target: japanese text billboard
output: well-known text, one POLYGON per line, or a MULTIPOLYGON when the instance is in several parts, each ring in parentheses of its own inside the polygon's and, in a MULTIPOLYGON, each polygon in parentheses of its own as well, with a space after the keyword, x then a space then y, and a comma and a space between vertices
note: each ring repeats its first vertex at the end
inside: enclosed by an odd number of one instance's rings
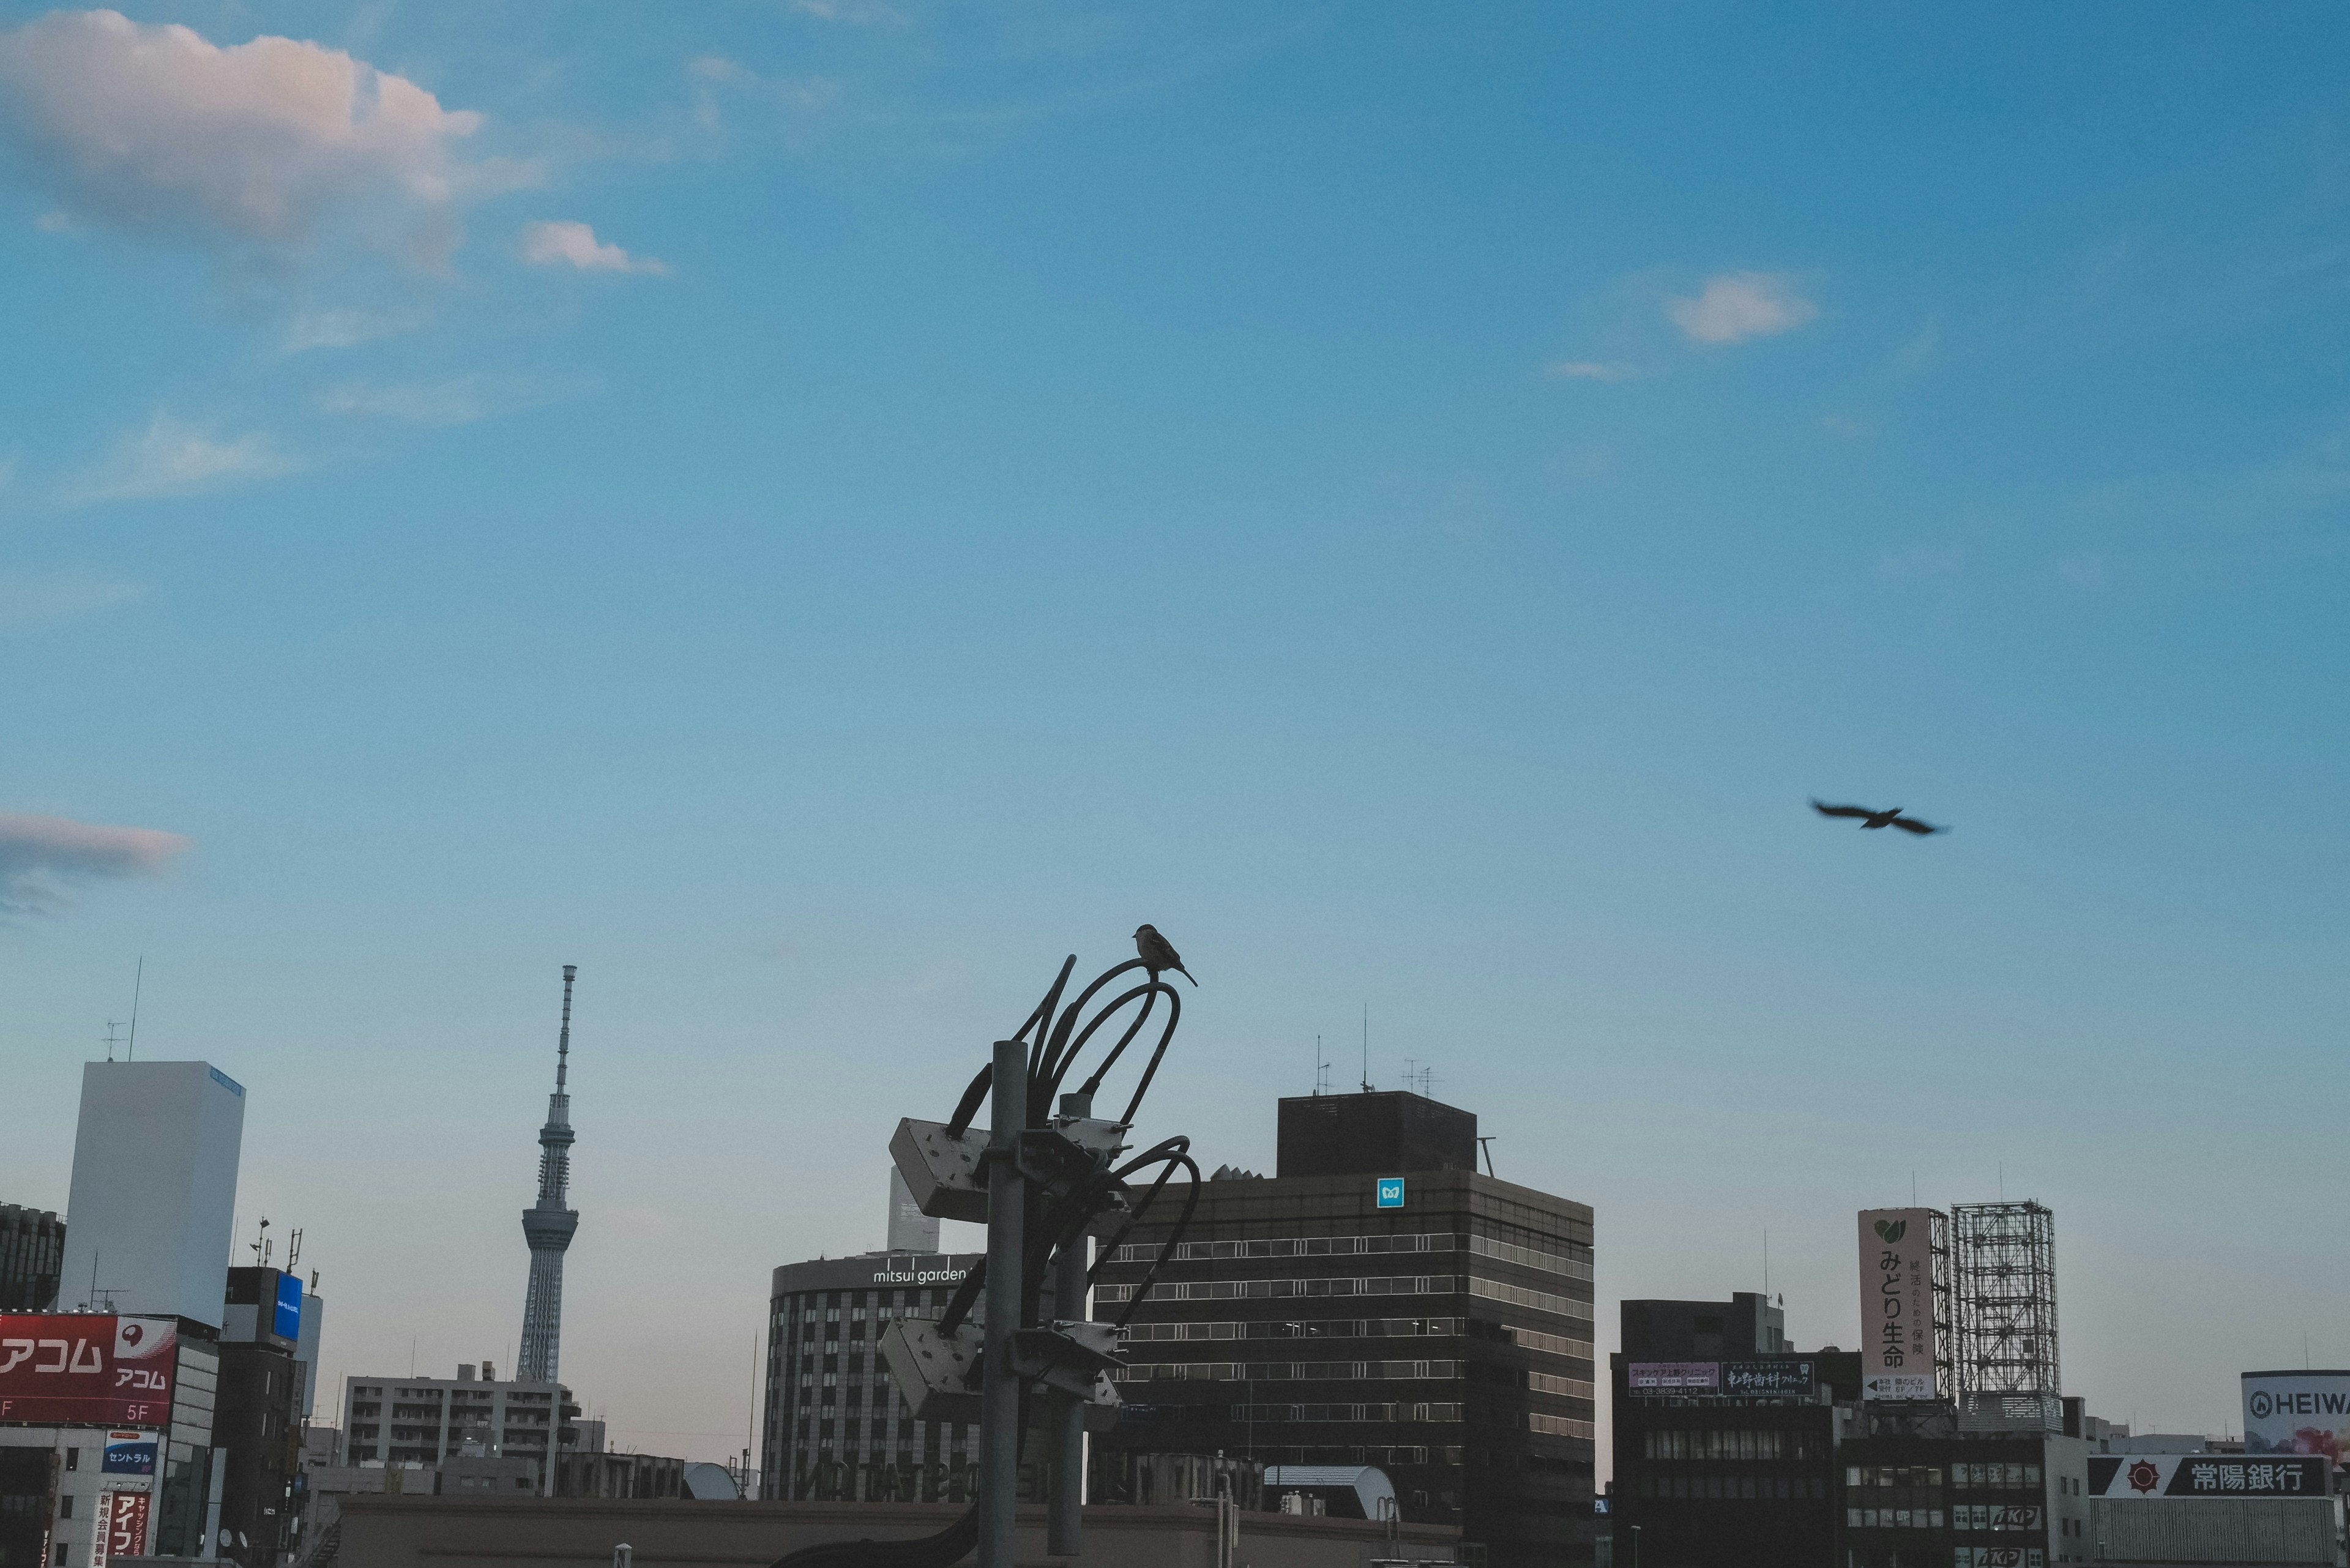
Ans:
POLYGON ((1932 1247, 1933 1210, 1923 1209, 1861 1210, 1858 1219, 1863 1397, 1874 1400, 1932 1399, 1936 1397, 1932 1247))
POLYGON ((0 1422, 161 1428, 168 1424, 176 1354, 176 1322, 168 1318, 120 1317, 104 1314, 0 1315, 0 1422))
POLYGON ((151 1495, 146 1491, 113 1490, 101 1493, 92 1554, 93 1564, 102 1564, 111 1558, 146 1555, 151 1495))
POLYGON ((2241 1379, 2246 1453, 2251 1454, 2321 1455, 2339 1466, 2350 1451, 2350 1372, 2331 1370, 2245 1373, 2241 1379))
POLYGON ((1627 1364, 1627 1387, 1637 1391, 1713 1392, 1718 1388, 1720 1380, 1720 1363, 1707 1362, 1638 1362, 1627 1364))
POLYGON ((2214 1498, 2330 1496, 2329 1461, 2318 1456, 2271 1459, 2197 1453, 2136 1456, 2088 1456, 2088 1495, 2106 1498, 2200 1497, 2214 1498))
POLYGON ((1770 1359, 1727 1362, 1723 1364, 1721 1391, 1728 1395, 1759 1397, 1810 1398, 1815 1382, 1814 1363, 1809 1360, 1770 1359))

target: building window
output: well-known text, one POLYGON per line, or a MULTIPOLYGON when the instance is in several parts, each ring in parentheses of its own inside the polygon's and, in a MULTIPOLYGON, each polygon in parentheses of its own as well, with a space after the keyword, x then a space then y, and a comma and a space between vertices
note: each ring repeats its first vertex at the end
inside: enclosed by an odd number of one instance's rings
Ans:
POLYGON ((78 1448, 68 1447, 65 1451, 64 1468, 68 1470, 74 1470, 78 1469, 78 1448))

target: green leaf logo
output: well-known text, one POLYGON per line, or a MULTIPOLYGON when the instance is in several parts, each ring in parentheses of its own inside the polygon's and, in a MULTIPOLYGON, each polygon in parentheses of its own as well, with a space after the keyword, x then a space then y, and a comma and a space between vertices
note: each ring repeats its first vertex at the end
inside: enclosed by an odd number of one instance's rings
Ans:
POLYGON ((1881 1220, 1874 1222, 1874 1229, 1883 1242, 1889 1244, 1899 1242, 1906 1231, 1906 1220, 1888 1221, 1881 1220))

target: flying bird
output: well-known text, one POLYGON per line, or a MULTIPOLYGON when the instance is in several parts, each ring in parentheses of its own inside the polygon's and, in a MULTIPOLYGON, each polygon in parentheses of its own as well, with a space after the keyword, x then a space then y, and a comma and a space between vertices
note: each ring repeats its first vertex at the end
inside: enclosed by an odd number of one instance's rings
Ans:
POLYGON ((1154 981, 1161 971, 1170 970, 1182 974, 1196 986, 1197 981, 1189 974, 1177 952, 1154 926, 1145 923, 1138 928, 1134 935, 1139 954, 1154 981))
POLYGON ((1863 819, 1861 825, 1864 829, 1874 830, 1892 826, 1915 835, 1925 836, 1949 830, 1903 815, 1901 807, 1881 810, 1853 805, 1830 805, 1813 798, 1810 804, 1823 816, 1863 819))

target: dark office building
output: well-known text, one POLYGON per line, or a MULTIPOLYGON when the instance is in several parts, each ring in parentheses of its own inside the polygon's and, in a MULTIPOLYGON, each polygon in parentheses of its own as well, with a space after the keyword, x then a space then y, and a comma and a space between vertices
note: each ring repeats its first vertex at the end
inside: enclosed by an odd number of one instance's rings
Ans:
POLYGON ((1617 1563, 1638 1560, 1643 1568, 1825 1568, 1835 1559, 1838 1517, 1837 1441, 1851 1426, 1860 1377, 1859 1355, 1853 1352, 1788 1353, 1782 1310, 1757 1293, 1741 1293, 1728 1302, 1627 1301, 1621 1303, 1622 1353, 1611 1358, 1614 1475, 1610 1519, 1617 1563))
POLYGON ((40 1313, 53 1311, 57 1297, 66 1226, 56 1213, 13 1205, 0 1204, 0 1312, 40 1313))
POLYGON ((275 1268, 244 1267, 228 1270, 214 1413, 214 1442, 224 1457, 225 1472, 221 1490, 219 1530, 227 1536, 218 1553, 252 1568, 276 1568, 290 1539, 294 1480, 299 1472, 299 1377, 294 1354, 298 1342, 301 1297, 298 1279, 275 1268))
MULTIPOLYGON (((1204 1183, 1191 1228, 1130 1321, 1121 1424, 1097 1439, 1094 1497, 1113 1501, 1123 1455, 1148 1453, 1228 1454, 1271 1465, 1375 1465, 1389 1475, 1404 1521, 1458 1525, 1497 1568, 1589 1561, 1594 1466, 1592 1210, 1477 1173, 1474 1115, 1409 1093, 1283 1099, 1276 1177, 1240 1177, 1204 1183)), ((1099 1272, 1095 1316, 1116 1316, 1158 1252, 1183 1196, 1178 1185, 1099 1272)))
POLYGON ((1994 1564, 2048 1565, 2091 1561, 2095 1552, 2088 1535, 2089 1505, 2084 1494, 2091 1442, 2058 1432, 1950 1432, 1950 1417, 1926 1423, 1926 1431, 1889 1432, 1847 1440, 1841 1449, 1845 1549, 1840 1568, 1991 1568, 1994 1564))
POLYGON ((1661 1300, 1624 1301, 1620 1304, 1621 1353, 1628 1362, 1707 1361, 1772 1355, 1789 1349, 1784 1330, 1784 1310, 1757 1293, 1734 1293, 1728 1303, 1661 1300))

